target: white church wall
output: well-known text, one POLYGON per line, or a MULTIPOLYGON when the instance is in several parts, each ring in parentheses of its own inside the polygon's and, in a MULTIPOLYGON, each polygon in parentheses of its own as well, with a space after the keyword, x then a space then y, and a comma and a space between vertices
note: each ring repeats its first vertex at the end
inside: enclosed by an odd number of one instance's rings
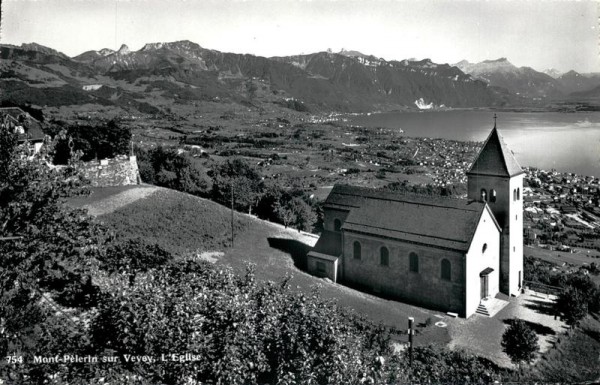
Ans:
POLYGON ((500 268, 500 291, 510 295, 518 295, 520 291, 519 284, 519 271, 523 272, 523 192, 523 174, 511 178, 486 176, 479 175, 469 176, 468 185, 468 199, 481 200, 481 191, 485 190, 488 203, 502 229, 501 253, 500 268), (519 199, 515 200, 515 192, 519 190, 519 199), (497 197, 492 202, 492 189, 497 197))
POLYGON ((500 248, 500 234, 489 211, 485 210, 482 215, 476 230, 466 257, 466 317, 468 317, 476 311, 481 299, 481 283, 480 272, 489 267, 495 270, 488 275, 488 292, 491 297, 495 296, 499 291, 500 248))
POLYGON ((507 234, 510 245, 508 251, 510 256, 509 261, 509 295, 517 296, 520 294, 522 284, 519 280, 523 275, 523 186, 523 182, 524 174, 511 178, 510 188, 512 194, 517 190, 517 199, 511 200, 510 215, 510 230, 507 234))

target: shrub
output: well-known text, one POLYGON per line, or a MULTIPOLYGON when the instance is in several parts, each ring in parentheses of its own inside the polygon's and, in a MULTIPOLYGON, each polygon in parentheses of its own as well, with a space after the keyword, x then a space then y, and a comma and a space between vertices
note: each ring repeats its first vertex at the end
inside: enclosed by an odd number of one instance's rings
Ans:
POLYGON ((146 150, 139 148, 135 148, 141 179, 147 183, 169 188, 199 196, 206 196, 210 188, 210 181, 204 170, 193 157, 185 153, 178 153, 176 149, 165 148, 160 146, 154 149, 146 150))
POLYGON ((59 139, 54 150, 54 163, 59 164, 67 164, 71 157, 71 149, 69 144, 72 140, 73 151, 82 151, 81 161, 88 161, 97 158, 99 159, 112 158, 118 155, 128 154, 130 152, 131 132, 129 128, 120 125, 113 120, 104 125, 94 126, 69 126, 59 139))
POLYGON ((510 358, 513 363, 518 364, 522 362, 530 363, 535 356, 535 352, 539 349, 538 338, 534 331, 522 320, 515 318, 510 321, 510 324, 503 334, 501 343, 503 350, 510 358))
POLYGON ((245 276, 235 276, 231 271, 216 269, 207 263, 184 260, 167 266, 139 280, 130 288, 117 290, 100 305, 98 316, 92 324, 93 343, 121 354, 142 354, 160 357, 165 352, 188 352, 197 358, 191 362, 181 363, 168 360, 145 365, 136 365, 146 378, 163 383, 181 383, 186 377, 200 382, 238 384, 275 383, 316 383, 341 384, 362 382, 381 375, 384 367, 375 365, 379 357, 390 353, 386 340, 382 343, 370 333, 380 333, 374 328, 365 328, 361 320, 345 312, 332 302, 321 299, 317 292, 307 295, 289 290, 287 278, 279 283, 257 284, 251 268, 245 276))

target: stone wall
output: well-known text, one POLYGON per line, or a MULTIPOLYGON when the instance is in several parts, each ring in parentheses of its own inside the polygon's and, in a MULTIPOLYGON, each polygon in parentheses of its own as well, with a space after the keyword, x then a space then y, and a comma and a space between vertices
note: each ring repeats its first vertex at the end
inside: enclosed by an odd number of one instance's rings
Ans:
POLYGON ((132 156, 121 155, 111 159, 106 159, 98 161, 94 161, 83 163, 79 168, 83 176, 90 180, 93 187, 121 186, 141 184, 141 180, 136 157, 132 156))
POLYGON ((446 311, 456 312, 462 316, 466 315, 465 302, 466 293, 465 276, 465 254, 460 252, 440 249, 348 232, 345 231, 343 241, 344 248, 340 274, 345 283, 385 296, 396 298, 414 304, 446 311), (451 264, 451 280, 447 281, 441 278, 441 259, 448 259, 451 264), (418 255, 418 272, 412 272, 409 268, 409 255, 412 251, 418 255), (380 252, 382 245, 389 249, 389 262, 387 266, 382 266, 380 262, 380 252), (359 241, 361 245, 361 259, 353 258, 353 241, 359 241))

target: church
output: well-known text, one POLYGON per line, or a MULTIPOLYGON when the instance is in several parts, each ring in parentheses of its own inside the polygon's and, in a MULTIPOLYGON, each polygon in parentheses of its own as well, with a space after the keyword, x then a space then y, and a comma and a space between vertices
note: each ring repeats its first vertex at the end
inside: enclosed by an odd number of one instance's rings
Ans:
POLYGON ((315 246, 307 255, 307 268, 310 273, 389 298, 468 317, 475 313, 481 302, 500 293, 517 297, 521 291, 523 272, 523 204, 521 195, 524 173, 494 124, 493 128, 467 174, 468 182, 467 199, 426 196, 344 185, 335 185, 324 203, 324 230, 315 246))

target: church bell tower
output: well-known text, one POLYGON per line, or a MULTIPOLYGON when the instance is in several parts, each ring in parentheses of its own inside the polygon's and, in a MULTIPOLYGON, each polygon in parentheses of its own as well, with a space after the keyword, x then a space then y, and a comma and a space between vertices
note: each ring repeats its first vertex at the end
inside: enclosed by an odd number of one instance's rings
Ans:
POLYGON ((496 126, 496 116, 494 116, 494 126, 473 164, 467 173, 468 181, 468 199, 486 202, 494 214, 501 228, 500 241, 500 291, 508 295, 518 296, 521 291, 523 275, 523 205, 522 195, 524 172, 504 142, 496 126))

